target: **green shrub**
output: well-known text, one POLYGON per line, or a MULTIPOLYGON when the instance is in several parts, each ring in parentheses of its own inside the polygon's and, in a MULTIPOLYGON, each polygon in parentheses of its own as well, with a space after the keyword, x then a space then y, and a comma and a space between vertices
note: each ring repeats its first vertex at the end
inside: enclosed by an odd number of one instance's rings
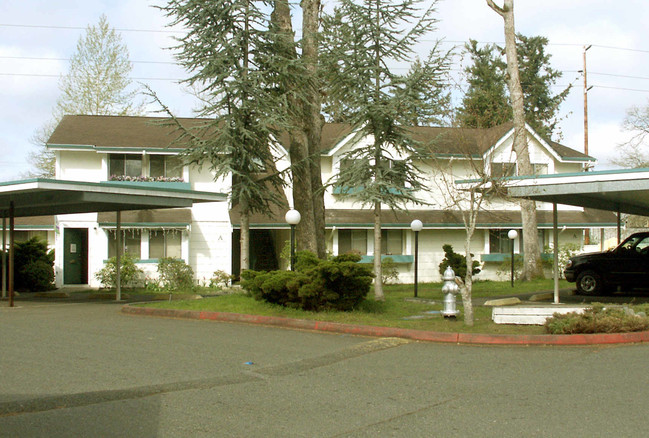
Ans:
MULTIPOLYGON (((442 276, 449 265, 453 270, 455 275, 463 279, 466 277, 467 269, 466 256, 454 252, 453 248, 449 243, 442 246, 445 256, 439 266, 439 271, 442 276)), ((476 275, 481 272, 480 264, 477 260, 473 260, 472 267, 472 275, 476 275)))
POLYGON ((246 270, 241 273, 242 287, 252 295, 252 297, 259 301, 263 301, 287 307, 299 308, 300 301, 298 292, 301 286, 309 282, 309 278, 303 274, 296 271, 277 271, 261 272, 246 270))
POLYGON ((14 286, 16 290, 23 291, 43 291, 53 289, 54 273, 54 251, 48 251, 47 243, 41 240, 37 236, 24 242, 16 242, 14 246, 14 286))
POLYGON ((330 260, 323 261, 316 258, 313 254, 302 251, 296 257, 296 271, 276 271, 266 272, 244 271, 242 275, 242 286, 256 299, 279 305, 313 311, 318 311, 330 309, 341 310, 351 310, 364 300, 369 292, 373 275, 370 269, 357 263, 361 257, 357 255, 347 255, 335 257, 330 260))
POLYGON ((565 314, 556 314, 546 320, 545 327, 546 331, 551 334, 576 334, 599 333, 614 333, 644 331, 649 329, 649 319, 645 316, 641 316, 634 314, 632 310, 627 308, 605 308, 602 306, 594 306, 581 313, 572 312, 565 314))
POLYGON ((21 269, 17 278, 21 278, 20 282, 26 290, 35 291, 46 291, 54 288, 54 273, 52 264, 43 260, 38 260, 30 262, 21 269))
MULTIPOLYGON (((143 271, 135 265, 135 259, 132 255, 125 253, 120 258, 120 286, 127 287, 133 287, 138 285, 142 280, 143 271)), ((104 288, 116 288, 117 284, 116 257, 112 257, 107 261, 102 269, 95 274, 95 278, 99 281, 104 288)))
POLYGON ((370 290, 373 274, 370 269, 353 261, 339 261, 334 259, 322 262, 307 274, 312 279, 310 284, 301 288, 299 292, 303 309, 316 311, 328 309, 343 311, 352 310, 365 299, 370 290))
POLYGON ((193 290, 195 286, 194 281, 194 273, 192 268, 184 260, 166 257, 159 260, 157 269, 159 273, 159 280, 162 287, 166 290, 193 290))

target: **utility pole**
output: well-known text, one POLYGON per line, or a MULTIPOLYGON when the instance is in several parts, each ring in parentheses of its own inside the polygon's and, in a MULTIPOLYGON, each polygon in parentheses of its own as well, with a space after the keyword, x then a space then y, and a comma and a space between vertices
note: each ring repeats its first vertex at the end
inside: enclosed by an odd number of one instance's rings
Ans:
POLYGON ((587 93, 590 88, 588 87, 587 78, 587 72, 586 53, 593 45, 584 46, 583 55, 583 80, 584 110, 584 153, 588 156, 588 112, 587 93))
MULTIPOLYGON (((593 45, 589 45, 584 47, 583 54, 583 79, 584 111, 584 153, 588 156, 588 109, 587 94, 589 89, 587 81, 587 72, 586 53, 593 45)), ((590 229, 586 228, 584 234, 584 244, 589 246, 590 242, 590 229)))

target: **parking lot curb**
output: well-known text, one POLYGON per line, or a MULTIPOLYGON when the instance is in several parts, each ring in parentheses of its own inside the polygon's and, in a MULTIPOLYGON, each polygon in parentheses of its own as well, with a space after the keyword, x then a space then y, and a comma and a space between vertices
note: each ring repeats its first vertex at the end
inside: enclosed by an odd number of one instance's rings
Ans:
POLYGON ((649 331, 625 333, 582 334, 566 335, 518 335, 438 332, 390 327, 370 326, 269 316, 192 310, 162 309, 128 305, 123 305, 121 310, 124 314, 137 315, 241 323, 305 330, 309 330, 362 336, 381 337, 395 337, 426 342, 462 344, 501 345, 562 345, 566 346, 637 343, 649 342, 649 331))

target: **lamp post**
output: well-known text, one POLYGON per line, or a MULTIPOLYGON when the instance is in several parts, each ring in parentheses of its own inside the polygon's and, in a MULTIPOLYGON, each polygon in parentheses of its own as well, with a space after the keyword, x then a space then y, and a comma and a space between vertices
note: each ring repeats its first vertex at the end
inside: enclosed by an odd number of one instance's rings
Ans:
POLYGON ((301 214, 296 209, 292 209, 287 212, 285 216, 285 220, 291 227, 291 270, 294 271, 295 259, 295 226, 300 223, 301 218, 301 214))
POLYGON ((410 223, 411 229, 415 235, 415 242, 414 257, 415 255, 414 264, 414 297, 418 297, 418 237, 419 231, 423 230, 423 224, 420 220, 416 219, 410 223))
POLYGON ((518 235, 517 231, 512 229, 513 230, 509 230, 507 235, 511 242, 511 286, 513 289, 514 285, 514 242, 518 235))

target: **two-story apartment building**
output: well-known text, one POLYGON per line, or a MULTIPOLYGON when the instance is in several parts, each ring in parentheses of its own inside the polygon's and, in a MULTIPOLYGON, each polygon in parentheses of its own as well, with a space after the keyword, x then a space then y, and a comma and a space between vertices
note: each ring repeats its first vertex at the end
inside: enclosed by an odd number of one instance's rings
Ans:
MULTIPOLYGON (((56 153, 56 179, 95 182, 118 180, 131 184, 179 185, 206 192, 228 193, 229 180, 215 181, 208 165, 200 167, 183 164, 179 156, 183 146, 175 141, 178 135, 171 127, 160 124, 160 118, 108 116, 65 116, 49 139, 48 148, 56 153)), ((464 225, 458 212, 448 207, 440 182, 440 169, 450 169, 455 179, 470 178, 476 163, 495 176, 506 176, 515 173, 515 157, 512 151, 512 126, 503 125, 489 130, 421 127, 412 128, 415 138, 430 146, 430 159, 419 164, 429 189, 419 194, 426 206, 408 205, 407 210, 395 212, 386 209, 383 213, 383 253, 390 256, 397 264, 402 282, 413 281, 413 233, 409 226, 413 219, 422 220, 424 227, 419 236, 419 278, 423 281, 439 280, 438 266, 443 257, 442 245, 449 243, 460 253, 465 239, 464 225)), ((135 257, 149 275, 155 275, 156 261, 162 257, 179 257, 191 265, 199 281, 210 278, 216 269, 238 274, 239 244, 239 212, 225 203, 207 203, 184 209, 125 212, 122 217, 123 249, 135 257)), ((76 235, 89 249, 86 274, 76 279, 64 278, 65 262, 57 253, 56 264, 57 284, 78 283, 99 286, 93 275, 116 250, 114 215, 91 213, 75 215, 61 215, 53 218, 49 238, 62 243, 68 235, 76 235)), ((342 200, 335 187, 329 187, 325 194, 327 248, 333 255, 357 250, 369 261, 373 252, 373 217, 371 211, 362 209, 350 200, 342 200)), ((512 244, 506 236, 508 230, 521 228, 520 212, 516 203, 494 198, 479 215, 477 231, 472 240, 473 253, 486 265, 478 278, 495 278, 497 270, 512 244)), ((277 207, 265 215, 257 214, 251 218, 251 268, 256 269, 272 269, 286 267, 286 262, 279 257, 289 238, 289 227, 284 221, 285 208, 277 207)), ((568 147, 545 140, 528 128, 528 141, 531 159, 537 174, 582 172, 594 159, 568 147)), ((344 164, 346 151, 372 139, 358 137, 347 124, 326 124, 323 129, 320 160, 323 181, 331 180, 344 164)), ((581 244, 584 228, 615 227, 615 217, 609 213, 572 207, 562 207, 559 212, 559 225, 562 229, 561 241, 581 244)), ((551 244, 551 206, 538 204, 539 239, 544 247, 551 244)), ((289 167, 288 154, 280 145, 279 168, 289 167)), ((202 122, 196 119, 180 119, 187 126, 202 122)), ((286 192, 286 208, 292 204, 290 187, 286 192)), ((522 244, 518 240, 513 243, 518 253, 522 244)))

